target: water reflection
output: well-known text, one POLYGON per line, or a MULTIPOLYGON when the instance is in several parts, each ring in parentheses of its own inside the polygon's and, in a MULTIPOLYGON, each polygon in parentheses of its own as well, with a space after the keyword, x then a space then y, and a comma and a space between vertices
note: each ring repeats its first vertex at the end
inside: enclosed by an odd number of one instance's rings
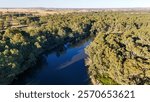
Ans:
POLYGON ((75 55, 70 59, 72 60, 66 61, 68 62, 61 64, 63 65, 60 65, 59 69, 65 68, 70 65, 84 58, 85 56, 84 51, 82 50, 80 51, 79 52, 79 53, 75 55))
POLYGON ((48 53, 43 54, 40 61, 37 65, 32 68, 28 70, 24 73, 18 76, 18 80, 17 78, 13 83, 14 84, 32 84, 51 85, 84 85, 89 84, 89 78, 87 72, 87 70, 85 66, 84 59, 86 56, 84 52, 84 48, 91 42, 92 38, 88 38, 76 43, 68 43, 63 46, 59 47, 53 51, 48 53))

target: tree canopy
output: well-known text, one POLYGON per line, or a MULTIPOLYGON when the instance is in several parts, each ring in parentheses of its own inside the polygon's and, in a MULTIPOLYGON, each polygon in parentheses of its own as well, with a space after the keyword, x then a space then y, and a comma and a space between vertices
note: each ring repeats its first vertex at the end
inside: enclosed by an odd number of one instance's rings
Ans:
POLYGON ((98 35, 95 39, 91 44, 86 50, 89 57, 87 62, 90 76, 100 83, 105 84, 149 84, 147 80, 149 80, 150 76, 150 41, 150 14, 146 12, 122 12, 103 11, 99 12, 81 12, 77 13, 57 14, 42 16, 30 14, 18 13, 14 13, 2 14, 0 17, 0 84, 7 84, 11 82, 15 77, 17 75, 21 73, 36 63, 36 61, 40 54, 47 50, 51 50, 58 46, 62 45, 67 42, 78 41, 88 36, 93 35, 98 35))

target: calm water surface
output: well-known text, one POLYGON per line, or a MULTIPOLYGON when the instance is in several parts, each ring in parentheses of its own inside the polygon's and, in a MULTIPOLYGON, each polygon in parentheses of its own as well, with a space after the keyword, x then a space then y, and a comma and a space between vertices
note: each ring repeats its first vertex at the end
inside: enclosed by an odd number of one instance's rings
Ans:
POLYGON ((84 58, 86 58, 85 51, 84 53, 84 48, 89 45, 89 44, 92 40, 92 38, 87 38, 89 39, 85 39, 75 44, 67 44, 62 47, 57 49, 52 52, 47 53, 42 55, 40 59, 41 59, 39 63, 32 68, 26 71, 22 74, 17 77, 12 84, 23 84, 44 85, 84 85, 89 84, 89 79, 87 71, 87 69, 85 66, 84 58))

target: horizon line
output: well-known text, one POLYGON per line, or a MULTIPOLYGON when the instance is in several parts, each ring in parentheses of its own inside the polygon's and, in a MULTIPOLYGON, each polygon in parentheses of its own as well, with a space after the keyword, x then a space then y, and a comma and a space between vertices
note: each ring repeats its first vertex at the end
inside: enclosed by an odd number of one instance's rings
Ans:
POLYGON ((144 8, 150 8, 150 7, 100 7, 96 8, 92 7, 94 8, 90 7, 91 8, 87 7, 88 8, 84 7, 0 7, 0 9, 26 9, 30 8, 28 9, 32 8, 36 8, 34 9, 38 8, 51 9, 134 9, 138 8, 136 9, 141 8, 141 9, 144 8))

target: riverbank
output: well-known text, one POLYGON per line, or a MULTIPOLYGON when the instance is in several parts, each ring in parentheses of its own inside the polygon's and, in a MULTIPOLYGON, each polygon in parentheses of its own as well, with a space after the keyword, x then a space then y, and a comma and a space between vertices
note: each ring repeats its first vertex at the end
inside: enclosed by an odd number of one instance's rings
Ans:
POLYGON ((40 55, 41 56, 39 59, 40 61, 32 67, 28 69, 24 72, 23 73, 18 75, 16 79, 14 80, 12 84, 22 85, 26 84, 37 85, 59 85, 57 84, 64 85, 85 85, 89 84, 89 79, 86 66, 85 65, 85 61, 86 56, 84 52, 84 48, 92 41, 93 37, 91 39, 90 35, 89 37, 83 39, 77 42, 72 43, 68 43, 50 51, 46 51, 46 52, 40 55))
MULTIPOLYGON (((83 21, 80 19, 80 21, 76 22, 73 20, 76 20, 76 18, 81 18, 79 15, 82 15, 80 14, 73 14, 55 15, 51 15, 44 17, 34 16, 24 17, 24 14, 19 16, 16 14, 17 18, 20 19, 30 21, 32 21, 27 23, 29 24, 27 28, 7 28, 4 32, 0 33, 0 40, 1 46, 0 44, 1 49, 0 56, 1 58, 0 63, 0 84, 10 84, 15 78, 18 74, 22 73, 26 70, 31 66, 35 65, 39 56, 47 51, 55 49, 57 47, 69 42, 73 42, 78 41, 87 37, 90 35, 90 31, 92 26, 92 21, 86 18, 87 20, 86 22, 82 23, 84 25, 80 25, 78 24, 83 21), (69 25, 72 20, 77 25, 81 26, 81 28, 77 30, 74 26, 72 29, 72 25, 69 25), (68 23, 65 26, 60 22, 68 23), (71 17, 71 21, 70 21, 66 20, 70 18, 67 17, 71 17), (53 21, 53 25, 50 26, 49 24, 52 23, 53 21), (49 19, 52 22, 48 22, 49 19), (72 15, 73 17, 75 19, 72 19, 72 15), (59 17, 58 18, 58 19, 55 18, 59 17)), ((6 16, 11 16, 9 15, 3 15, 6 16)))

